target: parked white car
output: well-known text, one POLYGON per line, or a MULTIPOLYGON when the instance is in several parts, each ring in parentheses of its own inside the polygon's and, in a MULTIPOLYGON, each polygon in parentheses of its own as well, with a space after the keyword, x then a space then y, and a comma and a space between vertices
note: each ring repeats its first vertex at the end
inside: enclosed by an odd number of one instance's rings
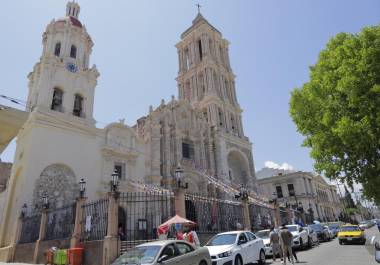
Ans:
POLYGON ((259 262, 257 263, 261 264, 265 264, 266 259, 263 240, 252 233, 248 231, 232 231, 218 234, 212 238, 210 240, 205 246, 209 250, 211 257, 212 265, 222 265, 227 264, 240 265, 259 262))
POLYGON ((293 224, 291 225, 286 225, 286 226, 293 236, 293 243, 294 247, 299 248, 303 248, 307 246, 308 244, 308 234, 306 230, 304 230, 304 228, 297 224, 293 224))
POLYGON ((307 231, 308 235, 308 245, 309 247, 314 246, 319 244, 319 241, 317 233, 310 227, 305 227, 303 228, 307 231))
POLYGON ((179 240, 166 240, 164 241, 156 241, 143 244, 129 250, 113 262, 112 265, 134 265, 138 264, 151 265, 175 265, 179 264, 184 265, 211 265, 210 255, 208 249, 204 247, 196 248, 187 242, 179 240))
POLYGON ((262 239, 265 247, 265 252, 266 256, 271 256, 273 255, 272 248, 270 242, 269 233, 270 235, 270 230, 268 229, 264 230, 260 230, 255 233, 256 236, 262 239))

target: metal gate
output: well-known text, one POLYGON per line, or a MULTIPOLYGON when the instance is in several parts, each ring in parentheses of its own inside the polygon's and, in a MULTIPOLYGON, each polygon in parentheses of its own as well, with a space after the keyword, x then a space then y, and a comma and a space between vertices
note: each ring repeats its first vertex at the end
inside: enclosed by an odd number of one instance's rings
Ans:
POLYGON ((196 230, 201 233, 216 233, 228 231, 232 230, 236 230, 239 226, 243 224, 243 210, 240 202, 228 201, 191 194, 186 194, 185 200, 186 212, 186 218, 193 221, 197 223, 197 227, 196 230))
POLYGON ((119 201, 119 234, 122 241, 129 241, 131 245, 152 240, 157 239, 157 232, 158 226, 170 218, 175 215, 174 202, 174 195, 170 192, 132 192, 128 193, 121 193, 119 201))
POLYGON ((22 222, 21 234, 19 239, 19 243, 30 243, 35 242, 39 238, 39 234, 41 221, 41 215, 40 213, 29 216, 23 217, 22 222))

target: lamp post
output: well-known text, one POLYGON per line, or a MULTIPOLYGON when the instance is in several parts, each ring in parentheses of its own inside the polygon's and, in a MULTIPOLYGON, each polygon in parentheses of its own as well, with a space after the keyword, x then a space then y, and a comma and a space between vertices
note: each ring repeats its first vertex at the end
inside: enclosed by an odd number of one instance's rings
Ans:
POLYGON ((178 166, 176 170, 175 171, 175 176, 176 180, 177 188, 182 189, 188 189, 188 183, 183 184, 182 182, 183 178, 183 173, 184 173, 183 169, 182 169, 178 166))
POLYGON ((111 179, 110 184, 111 192, 116 192, 118 190, 119 180, 119 173, 115 170, 111 175, 111 179))
POLYGON ((239 188, 239 193, 235 195, 235 199, 240 199, 244 201, 248 200, 249 195, 248 190, 242 183, 239 188))
POLYGON ((42 197, 43 209, 47 210, 49 207, 49 199, 46 192, 42 195, 42 197))
POLYGON ((80 191, 79 189, 80 193, 80 198, 83 199, 85 195, 86 187, 85 189, 86 181, 82 178, 79 182, 79 187, 80 191))
MULTIPOLYGON (((251 224, 249 212, 249 204, 248 206, 249 192, 248 190, 242 183, 239 188, 239 193, 235 195, 235 199, 241 199, 242 203, 243 210, 243 214, 244 220, 243 218, 244 225, 244 229, 248 230, 251 228, 251 224)), ((238 227, 238 225, 237 224, 237 229, 239 230, 243 227, 238 227)))

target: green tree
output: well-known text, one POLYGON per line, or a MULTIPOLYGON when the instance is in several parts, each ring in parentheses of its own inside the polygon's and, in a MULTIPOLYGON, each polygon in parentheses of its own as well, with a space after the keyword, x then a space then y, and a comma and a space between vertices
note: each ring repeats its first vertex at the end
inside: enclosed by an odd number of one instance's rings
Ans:
POLYGON ((314 166, 317 171, 324 174, 331 179, 341 179, 345 181, 351 186, 355 182, 362 183, 365 197, 374 199, 376 203, 380 205, 380 26, 365 27, 359 34, 341 33, 332 38, 328 43, 325 49, 321 51, 317 63, 310 67, 310 80, 300 88, 296 88, 292 93, 290 101, 290 114, 300 133, 305 136, 303 145, 311 148, 311 155, 315 162, 314 166))

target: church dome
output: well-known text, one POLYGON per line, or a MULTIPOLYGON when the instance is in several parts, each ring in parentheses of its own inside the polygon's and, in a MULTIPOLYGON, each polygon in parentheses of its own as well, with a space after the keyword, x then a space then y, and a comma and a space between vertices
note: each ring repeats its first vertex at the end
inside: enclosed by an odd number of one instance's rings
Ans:
POLYGON ((74 26, 81 28, 82 28, 82 24, 79 20, 74 17, 70 16, 67 16, 57 19, 56 23, 70 23, 74 26))

